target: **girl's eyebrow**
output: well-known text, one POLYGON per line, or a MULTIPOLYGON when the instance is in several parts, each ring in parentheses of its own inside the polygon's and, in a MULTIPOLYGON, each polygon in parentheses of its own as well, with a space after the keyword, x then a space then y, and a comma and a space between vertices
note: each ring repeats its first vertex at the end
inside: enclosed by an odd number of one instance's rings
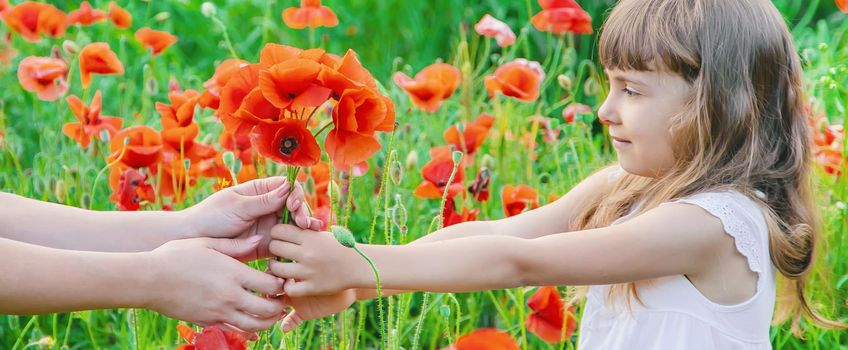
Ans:
POLYGON ((622 73, 616 74, 615 73, 611 74, 609 70, 604 69, 604 73, 605 72, 609 78, 621 82, 627 82, 632 83, 646 87, 650 85, 626 73, 622 73))

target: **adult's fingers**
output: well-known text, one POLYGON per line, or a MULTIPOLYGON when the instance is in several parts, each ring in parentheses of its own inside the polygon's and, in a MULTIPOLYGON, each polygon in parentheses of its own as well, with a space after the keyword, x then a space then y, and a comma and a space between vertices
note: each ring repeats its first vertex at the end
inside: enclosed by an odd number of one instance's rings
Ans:
POLYGON ((251 315, 241 311, 234 311, 225 322, 244 331, 249 332, 256 332, 267 329, 274 325, 279 320, 278 316, 267 318, 263 318, 251 315))
POLYGON ((295 184, 295 186, 288 197, 287 202, 287 207, 290 211, 294 212, 298 210, 303 202, 305 197, 303 188, 299 184, 295 184))
POLYGON ((280 225, 276 225, 271 228, 271 237, 277 240, 285 241, 290 242, 296 244, 302 244, 303 240, 302 233, 303 235, 303 229, 293 225, 282 224, 280 225))
POLYGON ((268 299, 257 296, 248 292, 246 292, 239 307, 241 311, 257 316, 264 319, 274 317, 279 318, 284 310, 284 305, 278 300, 268 299))
POLYGON ((267 295, 277 295, 283 293, 283 286, 285 282, 282 278, 275 277, 273 276, 245 266, 245 271, 239 276, 242 276, 242 287, 257 292, 263 293, 267 295))
POLYGON ((233 187, 234 192, 241 195, 251 196, 260 195, 271 191, 281 186, 286 182, 286 178, 282 176, 276 176, 265 178, 252 180, 233 187))
POLYGON ((274 190, 256 195, 241 195, 236 207, 240 217, 251 220, 265 215, 277 212, 283 207, 289 192, 290 183, 286 182, 274 190))

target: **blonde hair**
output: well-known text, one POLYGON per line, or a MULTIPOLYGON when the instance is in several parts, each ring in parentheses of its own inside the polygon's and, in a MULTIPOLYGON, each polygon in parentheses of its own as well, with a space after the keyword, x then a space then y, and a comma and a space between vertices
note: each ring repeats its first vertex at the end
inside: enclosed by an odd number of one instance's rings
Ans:
MULTIPOLYGON (((638 214, 649 210, 666 201, 702 192, 729 189, 745 194, 762 205, 768 228, 772 262, 782 276, 780 286, 781 292, 773 323, 780 324, 791 318, 793 333, 801 335, 799 322, 802 315, 824 328, 845 328, 846 324, 827 319, 810 306, 807 290, 807 281, 816 256, 821 235, 811 179, 811 138, 804 111, 802 71, 791 36, 779 12, 768 0, 621 0, 604 23, 600 41, 599 60, 606 68, 644 71, 659 69, 679 75, 692 85, 691 96, 681 112, 671 118, 670 132, 675 164, 655 179, 624 173, 613 185, 609 193, 600 194, 576 217, 572 227, 579 229, 605 227, 632 209, 638 214), (755 191, 763 191, 766 200, 756 197, 755 191), (638 208, 632 208, 637 200, 645 201, 638 208)), ((609 298, 626 293, 628 302, 638 297, 636 283, 612 285, 609 298)))

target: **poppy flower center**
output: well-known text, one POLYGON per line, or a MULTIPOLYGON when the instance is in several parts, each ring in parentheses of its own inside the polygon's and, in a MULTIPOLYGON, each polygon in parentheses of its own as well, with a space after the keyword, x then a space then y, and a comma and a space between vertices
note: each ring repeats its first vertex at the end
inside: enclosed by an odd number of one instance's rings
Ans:
POLYGON ((280 143, 279 151, 286 156, 290 156, 293 152, 297 148, 299 144, 297 140, 293 137, 290 136, 283 139, 280 143))

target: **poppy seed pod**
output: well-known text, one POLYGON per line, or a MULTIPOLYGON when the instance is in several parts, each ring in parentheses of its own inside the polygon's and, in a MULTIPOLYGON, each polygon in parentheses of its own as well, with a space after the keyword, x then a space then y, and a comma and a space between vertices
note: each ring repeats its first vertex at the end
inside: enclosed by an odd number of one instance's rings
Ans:
POLYGON ((354 248, 356 243, 356 242, 350 230, 342 226, 336 225, 332 225, 330 228, 336 240, 342 245, 349 248, 354 248))

